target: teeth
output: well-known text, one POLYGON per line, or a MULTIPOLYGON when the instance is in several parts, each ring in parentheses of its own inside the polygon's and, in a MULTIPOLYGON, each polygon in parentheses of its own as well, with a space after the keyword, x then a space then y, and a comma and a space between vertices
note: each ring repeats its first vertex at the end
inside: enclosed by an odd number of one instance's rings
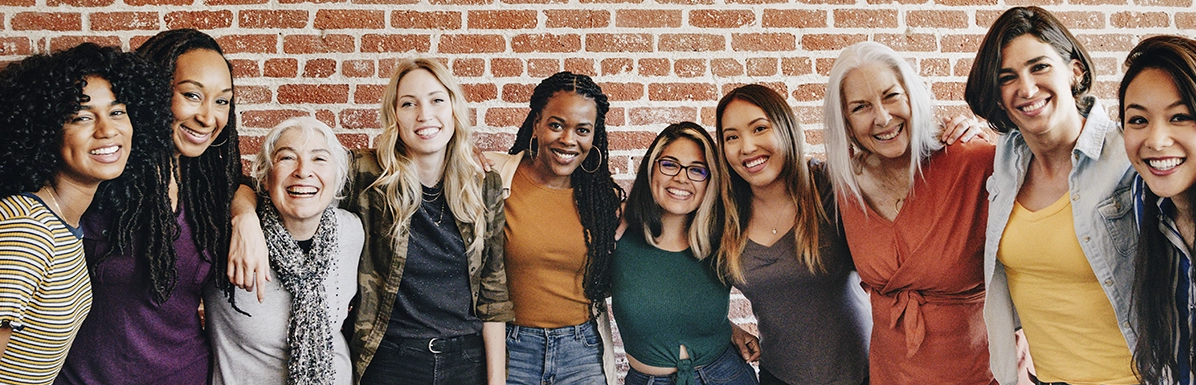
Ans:
POLYGON ((1186 158, 1167 158, 1163 159, 1151 159, 1147 161, 1147 162, 1151 168, 1162 171, 1166 171, 1176 167, 1184 162, 1186 158))
POLYGON ((688 197, 692 195, 693 193, 688 191, 671 188, 666 188, 666 191, 673 195, 679 196, 682 197, 688 197))
POLYGON ((191 135, 200 138, 206 138, 211 133, 205 134, 188 128, 188 127, 184 126, 180 126, 182 129, 191 135))
POLYGON ((1029 111, 1038 109, 1045 105, 1047 101, 1046 99, 1042 99, 1032 104, 1020 107, 1019 106, 1019 110, 1024 111, 1029 111))
POLYGON ((302 195, 313 195, 317 193, 318 189, 314 187, 291 187, 286 190, 289 194, 302 195))
POLYGON ((874 135, 875 138, 882 140, 889 140, 894 138, 898 136, 902 130, 900 126, 892 130, 886 134, 882 134, 874 135))
POLYGON ((554 149, 551 150, 551 151, 563 160, 567 161, 571 161, 572 160, 578 156, 578 154, 574 153, 568 153, 564 152, 554 149))
POLYGON ((114 145, 115 146, 110 146, 93 150, 92 149, 89 153, 93 155, 107 155, 112 154, 118 151, 119 147, 114 145))
POLYGON ((755 160, 745 163, 746 168, 752 168, 762 164, 767 161, 767 157, 760 157, 755 160))
POLYGON ((430 127, 426 128, 420 129, 415 132, 418 136, 429 136, 436 135, 434 134, 440 130, 441 129, 434 127, 430 127))

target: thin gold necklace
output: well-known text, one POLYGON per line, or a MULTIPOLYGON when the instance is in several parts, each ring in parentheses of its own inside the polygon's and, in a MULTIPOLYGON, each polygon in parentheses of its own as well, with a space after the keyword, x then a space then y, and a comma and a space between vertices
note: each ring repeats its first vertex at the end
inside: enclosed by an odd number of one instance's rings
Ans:
POLYGON ((53 187, 47 186, 47 189, 50 195, 51 201, 58 215, 64 217, 65 213, 61 208, 58 203, 56 197, 55 189, 53 187))

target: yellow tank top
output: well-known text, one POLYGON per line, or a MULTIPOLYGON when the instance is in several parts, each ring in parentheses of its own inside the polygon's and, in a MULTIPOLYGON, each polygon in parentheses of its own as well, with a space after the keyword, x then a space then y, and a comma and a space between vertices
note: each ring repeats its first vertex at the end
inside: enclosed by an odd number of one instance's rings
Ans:
POLYGON ((1005 266, 1010 293, 1029 345, 1037 376, 1042 382, 1066 382, 1072 384, 1137 384, 1132 369, 1132 355, 1119 329, 1113 308, 1082 250, 1074 231, 1074 221, 1069 197, 1066 193, 1058 201, 1039 211, 1029 211, 1016 202, 1000 242, 997 257, 1005 266))

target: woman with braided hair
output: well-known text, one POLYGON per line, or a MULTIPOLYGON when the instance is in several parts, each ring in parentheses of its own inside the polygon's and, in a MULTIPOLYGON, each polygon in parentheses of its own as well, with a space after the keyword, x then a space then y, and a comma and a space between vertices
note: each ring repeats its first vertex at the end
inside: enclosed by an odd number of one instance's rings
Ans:
MULTIPOLYGON (((234 119, 231 67, 214 39, 196 30, 174 30, 160 33, 143 44, 136 52, 172 73, 171 98, 173 153, 135 171, 102 189, 81 223, 84 230, 84 246, 92 279, 94 310, 82 326, 57 382, 63 384, 206 384, 209 371, 209 344, 198 314, 203 286, 215 279, 220 287, 233 290, 224 272, 234 228, 245 239, 265 244, 251 205, 240 205, 235 217, 231 205, 241 177, 241 165, 234 119), (231 225, 237 218, 246 218, 235 228, 231 225)), ((244 188, 251 197, 253 190, 244 188)))
POLYGON ((0 73, 0 138, 0 199, 0 321, 0 384, 50 384, 61 368, 72 341, 92 306, 92 292, 84 257, 80 219, 97 194, 117 176, 134 172, 170 155, 168 101, 165 90, 170 78, 156 66, 132 53, 123 53, 117 48, 85 43, 68 50, 31 56, 6 66, 0 73))
POLYGON ((531 110, 518 131, 514 144, 507 155, 490 154, 505 183, 506 245, 506 263, 509 287, 516 320, 507 327, 510 384, 538 384, 548 377, 557 383, 580 384, 616 383, 605 302, 610 293, 611 259, 623 191, 610 177, 607 136, 604 121, 609 105, 601 89, 586 75, 560 72, 544 80, 535 88, 529 104, 531 110))

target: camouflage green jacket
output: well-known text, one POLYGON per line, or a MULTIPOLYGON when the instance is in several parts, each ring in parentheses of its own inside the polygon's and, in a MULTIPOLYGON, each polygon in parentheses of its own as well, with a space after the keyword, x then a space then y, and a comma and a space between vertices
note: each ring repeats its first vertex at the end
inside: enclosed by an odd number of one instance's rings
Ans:
MULTIPOLYGON (((355 380, 359 380, 372 359, 387 329, 406 262, 408 241, 405 233, 397 241, 390 235, 395 219, 386 207, 380 191, 368 188, 382 173, 373 149, 353 150, 350 171, 350 182, 347 195, 341 202, 342 207, 360 216, 365 228, 365 243, 358 271, 358 299, 353 337, 349 342, 353 358, 355 380)), ((496 172, 488 172, 484 179, 482 192, 486 211, 486 232, 482 251, 468 254, 468 266, 475 315, 484 322, 506 322, 514 319, 513 305, 509 300, 504 262, 504 214, 501 177, 496 172)), ((465 245, 474 239, 473 228, 457 221, 465 245)))

